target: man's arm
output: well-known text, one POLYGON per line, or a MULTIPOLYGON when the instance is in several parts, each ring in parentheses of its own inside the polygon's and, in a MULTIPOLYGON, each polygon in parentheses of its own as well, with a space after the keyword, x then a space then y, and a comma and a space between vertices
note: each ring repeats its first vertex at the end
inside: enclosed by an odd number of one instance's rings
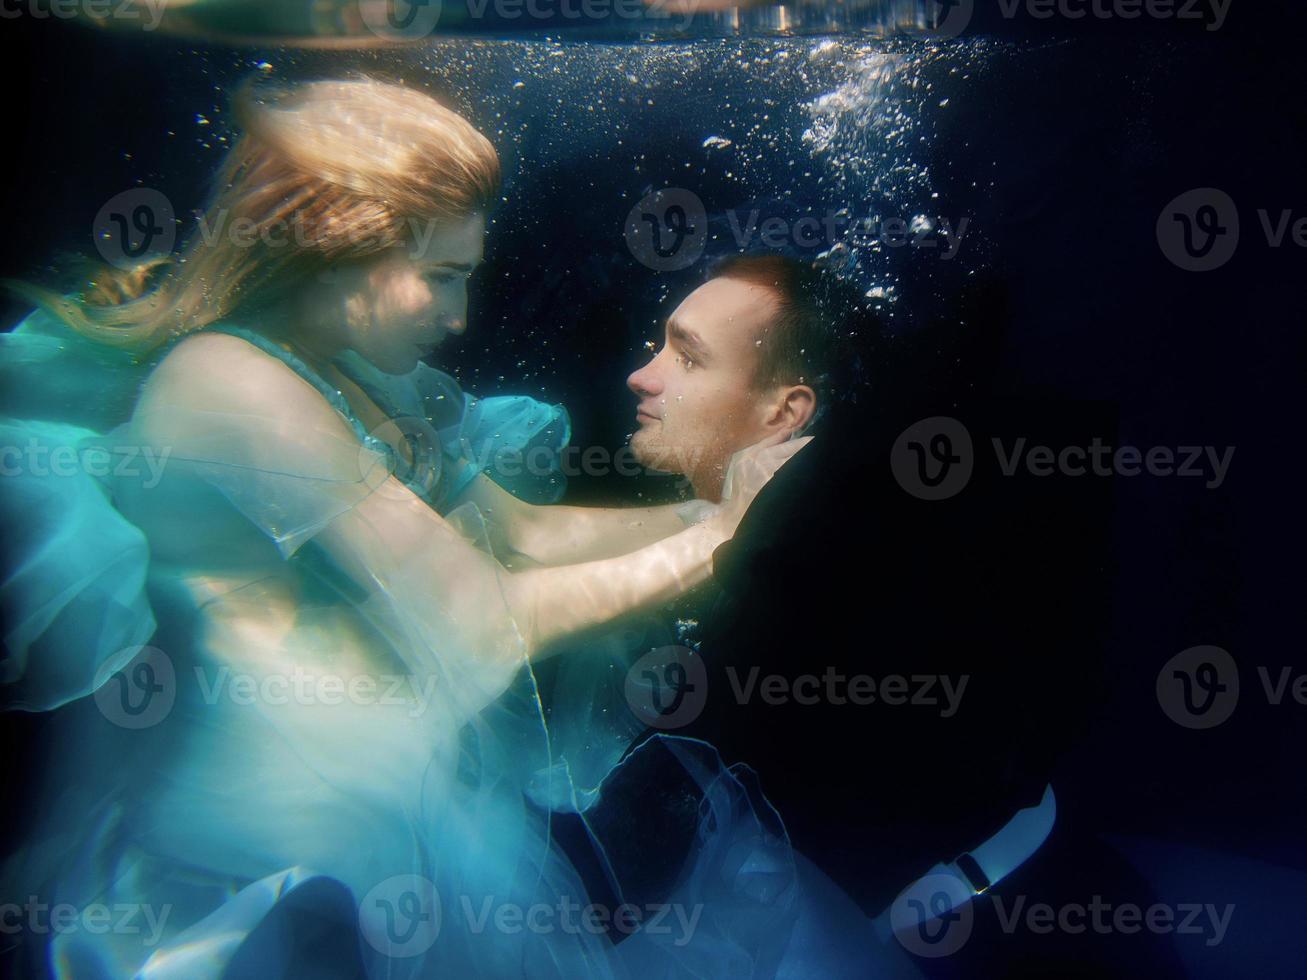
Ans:
POLYGON ((511 565, 514 554, 537 566, 554 566, 586 562, 627 554, 686 529, 687 524, 709 512, 712 506, 702 501, 650 507, 613 508, 560 505, 532 505, 512 495, 483 474, 478 474, 452 503, 474 502, 488 523, 492 545, 511 565))

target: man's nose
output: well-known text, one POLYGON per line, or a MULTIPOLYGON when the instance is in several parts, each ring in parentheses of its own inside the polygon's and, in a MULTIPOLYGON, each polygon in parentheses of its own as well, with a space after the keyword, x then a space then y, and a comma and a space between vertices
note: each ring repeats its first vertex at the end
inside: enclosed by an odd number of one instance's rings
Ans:
POLYGON ((637 370, 628 376, 627 383, 628 388, 635 394, 643 396, 657 396, 661 391, 661 384, 652 368, 652 362, 637 370))

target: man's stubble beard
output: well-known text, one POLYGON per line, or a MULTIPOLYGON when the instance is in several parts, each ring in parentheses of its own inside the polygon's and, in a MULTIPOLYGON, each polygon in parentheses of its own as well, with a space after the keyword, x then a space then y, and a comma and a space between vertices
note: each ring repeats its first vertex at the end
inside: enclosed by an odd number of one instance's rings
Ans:
POLYGON ((636 461, 648 471, 678 476, 687 486, 703 475, 703 467, 712 450, 704 443, 682 444, 668 442, 643 428, 632 436, 630 443, 636 461))
MULTIPOLYGON (((636 461, 647 470, 678 475, 685 475, 677 466, 676 454, 673 448, 665 443, 655 434, 650 432, 646 426, 631 436, 630 444, 636 461)), ((657 424, 661 427, 661 422, 657 424)))

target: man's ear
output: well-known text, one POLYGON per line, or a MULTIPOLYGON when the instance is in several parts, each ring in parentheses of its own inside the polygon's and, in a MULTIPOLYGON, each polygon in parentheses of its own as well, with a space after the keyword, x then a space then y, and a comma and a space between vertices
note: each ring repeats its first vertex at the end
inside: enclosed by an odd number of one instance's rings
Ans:
POLYGON ((779 389, 772 413, 768 420, 768 426, 777 429, 787 429, 793 432, 801 431, 814 417, 817 407, 817 400, 815 392, 809 385, 800 384, 785 386, 779 389))

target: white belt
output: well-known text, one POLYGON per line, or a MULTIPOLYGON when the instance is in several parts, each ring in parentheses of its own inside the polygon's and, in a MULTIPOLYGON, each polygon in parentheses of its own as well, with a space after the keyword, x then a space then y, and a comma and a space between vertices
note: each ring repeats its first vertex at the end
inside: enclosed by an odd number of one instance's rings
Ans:
POLYGON ((978 846, 949 862, 937 864, 902 890, 892 905, 872 920, 882 939, 888 939, 896 924, 891 922, 891 913, 906 900, 917 902, 933 916, 944 916, 993 887, 1027 861, 1046 840, 1055 822, 1056 801, 1050 784, 1037 805, 1019 810, 1002 828, 978 846))

